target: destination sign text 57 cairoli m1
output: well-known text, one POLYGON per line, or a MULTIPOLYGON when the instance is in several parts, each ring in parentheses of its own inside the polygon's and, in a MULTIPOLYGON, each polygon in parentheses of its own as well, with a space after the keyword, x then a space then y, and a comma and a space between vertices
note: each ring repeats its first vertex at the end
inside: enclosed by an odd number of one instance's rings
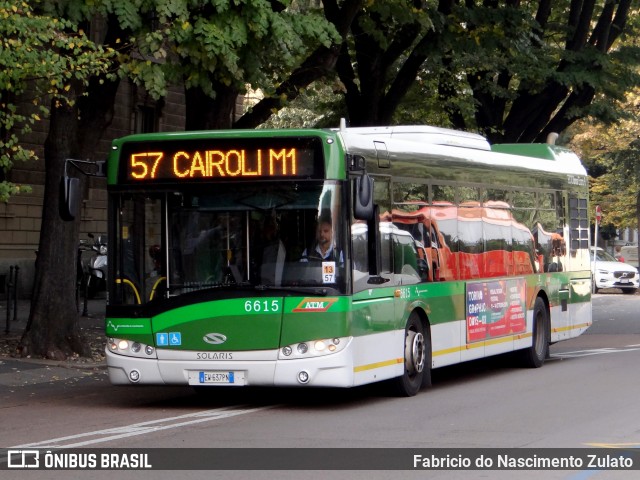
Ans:
POLYGON ((123 146, 124 156, 125 180, 132 182, 176 181, 176 182, 220 179, 229 180, 252 180, 280 178, 317 178, 323 173, 321 152, 316 138, 304 138, 284 139, 240 139, 236 140, 222 139, 193 140, 135 143, 130 143, 123 146))

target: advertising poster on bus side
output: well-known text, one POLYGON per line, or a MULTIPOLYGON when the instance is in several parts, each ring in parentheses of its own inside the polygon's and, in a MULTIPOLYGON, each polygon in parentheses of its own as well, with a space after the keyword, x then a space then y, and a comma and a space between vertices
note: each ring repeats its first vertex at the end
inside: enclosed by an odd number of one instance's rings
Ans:
POLYGON ((526 282, 524 278, 477 282, 471 282, 467 284, 466 301, 467 323, 467 342, 469 343, 526 332, 526 282))

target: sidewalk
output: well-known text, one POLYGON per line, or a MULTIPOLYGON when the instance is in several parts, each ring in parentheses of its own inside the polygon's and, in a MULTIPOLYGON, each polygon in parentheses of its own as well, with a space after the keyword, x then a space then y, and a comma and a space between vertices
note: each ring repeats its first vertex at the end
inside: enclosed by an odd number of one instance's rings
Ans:
MULTIPOLYGON (((80 327, 92 351, 92 358, 76 357, 61 361, 37 358, 25 358, 14 356, 17 346, 26 326, 29 316, 31 305, 31 300, 18 300, 16 309, 12 303, 7 313, 7 300, 0 301, 0 386, 13 387, 55 381, 74 379, 105 371, 104 348, 106 340, 104 330, 105 298, 100 298, 87 301, 87 316, 80 316, 80 327)), ((82 313, 83 307, 81 303, 80 308, 82 313)))

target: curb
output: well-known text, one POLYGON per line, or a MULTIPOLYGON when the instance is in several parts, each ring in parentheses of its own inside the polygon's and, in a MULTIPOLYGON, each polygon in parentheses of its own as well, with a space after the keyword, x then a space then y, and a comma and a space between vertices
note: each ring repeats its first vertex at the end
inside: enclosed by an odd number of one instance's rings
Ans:
POLYGON ((76 362, 67 360, 63 360, 59 361, 46 359, 23 357, 0 356, 0 364, 6 361, 24 363, 34 365, 53 367, 58 367, 72 369, 88 370, 99 369, 107 369, 106 360, 93 363, 76 362))

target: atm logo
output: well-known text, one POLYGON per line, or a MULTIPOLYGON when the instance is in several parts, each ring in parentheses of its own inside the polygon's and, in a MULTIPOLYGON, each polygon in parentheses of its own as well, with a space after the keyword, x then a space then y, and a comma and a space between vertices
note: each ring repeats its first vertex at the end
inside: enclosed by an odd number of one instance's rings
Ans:
POLYGON ((335 303, 338 299, 336 298, 304 298, 300 303, 292 312, 324 312, 328 310, 334 302, 335 303))

